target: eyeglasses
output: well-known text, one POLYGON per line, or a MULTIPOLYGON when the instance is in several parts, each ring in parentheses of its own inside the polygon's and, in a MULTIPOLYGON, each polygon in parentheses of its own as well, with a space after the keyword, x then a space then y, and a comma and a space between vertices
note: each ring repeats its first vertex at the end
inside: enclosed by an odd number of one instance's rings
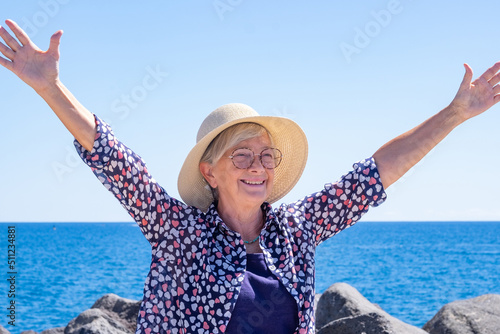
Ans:
POLYGON ((232 160, 233 164, 236 168, 243 169, 248 169, 254 163, 255 157, 257 155, 263 167, 267 169, 273 169, 277 167, 280 163, 283 156, 280 150, 276 148, 267 148, 263 150, 260 154, 254 154, 252 150, 248 148, 238 148, 233 151, 232 155, 228 157, 232 160))

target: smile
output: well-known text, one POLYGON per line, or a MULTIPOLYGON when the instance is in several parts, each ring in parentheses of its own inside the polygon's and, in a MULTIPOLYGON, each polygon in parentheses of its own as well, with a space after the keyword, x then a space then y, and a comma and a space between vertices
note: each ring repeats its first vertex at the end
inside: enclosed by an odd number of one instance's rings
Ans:
POLYGON ((259 185, 264 184, 265 181, 252 181, 242 180, 243 183, 251 185, 259 185))

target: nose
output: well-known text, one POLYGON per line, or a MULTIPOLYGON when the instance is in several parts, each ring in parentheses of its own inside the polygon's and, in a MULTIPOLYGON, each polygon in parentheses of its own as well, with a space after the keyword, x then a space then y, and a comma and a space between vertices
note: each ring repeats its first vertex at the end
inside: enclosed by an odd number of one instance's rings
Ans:
POLYGON ((254 157, 253 161, 248 170, 258 172, 265 171, 265 167, 263 166, 261 162, 260 155, 255 154, 254 157))

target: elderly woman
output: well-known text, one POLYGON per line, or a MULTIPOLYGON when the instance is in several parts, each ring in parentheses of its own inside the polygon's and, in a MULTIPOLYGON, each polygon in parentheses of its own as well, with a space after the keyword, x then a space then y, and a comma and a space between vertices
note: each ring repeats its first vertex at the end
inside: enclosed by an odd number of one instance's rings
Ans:
POLYGON ((270 206, 291 190, 303 171, 307 156, 307 141, 300 127, 286 118, 260 116, 250 107, 240 104, 225 105, 210 113, 200 127, 196 144, 188 155, 179 175, 178 186, 183 202, 169 196, 151 176, 141 158, 115 138, 110 127, 98 117, 86 110, 60 82, 58 76, 59 43, 62 32, 58 31, 52 37, 48 51, 42 53, 14 22, 7 20, 7 24, 17 39, 1 27, 0 63, 33 88, 49 105, 75 138, 75 145, 81 156, 104 185, 121 203, 138 224, 152 247, 152 261, 137 322, 137 333, 314 333, 314 293, 315 249, 318 244, 358 221, 370 206, 377 206, 386 199, 385 190, 425 155, 454 128, 466 120, 487 110, 499 100, 500 63, 496 64, 472 83, 472 69, 465 64, 465 75, 456 96, 450 105, 420 125, 384 145, 371 157, 354 164, 353 170, 318 192, 292 203, 274 209, 270 206))

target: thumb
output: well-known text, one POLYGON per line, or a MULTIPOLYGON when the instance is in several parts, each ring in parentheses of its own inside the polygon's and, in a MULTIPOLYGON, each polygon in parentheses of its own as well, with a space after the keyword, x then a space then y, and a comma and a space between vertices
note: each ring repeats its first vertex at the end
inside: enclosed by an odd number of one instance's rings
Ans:
POLYGON ((467 89, 469 88, 473 77, 473 72, 471 67, 466 63, 464 64, 465 72, 460 88, 467 89))
POLYGON ((62 36, 63 32, 62 30, 59 30, 51 36, 49 48, 47 52, 51 54, 58 59, 59 57, 59 50, 60 40, 62 36))

